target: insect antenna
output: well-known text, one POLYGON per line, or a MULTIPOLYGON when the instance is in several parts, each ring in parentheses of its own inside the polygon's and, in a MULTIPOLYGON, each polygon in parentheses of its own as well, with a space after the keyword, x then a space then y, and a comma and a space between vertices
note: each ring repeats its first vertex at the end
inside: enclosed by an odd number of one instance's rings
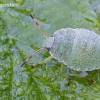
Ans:
MULTIPOLYGON (((31 18, 32 18, 36 25, 39 29, 42 34, 43 34, 46 39, 47 37, 42 29, 39 25, 38 23, 32 15, 33 14, 30 14, 31 18)), ((30 59, 37 53, 43 49, 45 48, 40 48, 40 49, 33 53, 20 65, 21 67, 30 59)))
POLYGON ((40 48, 40 49, 30 55, 20 66, 21 67, 30 59, 37 53, 45 48, 40 48))
POLYGON ((35 19, 32 15, 33 14, 30 14, 31 18, 32 18, 36 25, 39 29, 42 34, 43 34, 45 38, 47 38, 46 34, 44 32, 37 21, 35 19))

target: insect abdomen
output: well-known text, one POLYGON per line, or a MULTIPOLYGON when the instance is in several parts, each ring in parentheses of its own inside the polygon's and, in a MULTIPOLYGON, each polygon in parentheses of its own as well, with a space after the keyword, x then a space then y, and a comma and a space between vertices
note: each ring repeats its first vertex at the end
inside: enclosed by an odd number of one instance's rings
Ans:
POLYGON ((54 33, 55 39, 55 41, 50 52, 51 54, 52 55, 61 62, 62 62, 66 65, 67 65, 71 68, 75 70, 82 71, 93 70, 97 68, 100 68, 100 40, 100 36, 93 32, 85 29, 74 29, 69 28, 65 29, 61 29, 57 31, 54 33))

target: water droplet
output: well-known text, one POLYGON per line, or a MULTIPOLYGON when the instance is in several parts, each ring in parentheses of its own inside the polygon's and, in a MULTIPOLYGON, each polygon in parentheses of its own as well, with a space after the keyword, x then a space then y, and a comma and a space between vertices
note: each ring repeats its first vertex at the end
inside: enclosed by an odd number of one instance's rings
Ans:
POLYGON ((87 92, 86 88, 83 88, 81 89, 82 93, 87 93, 87 92))
POLYGON ((6 82, 2 76, 0 76, 0 84, 6 84, 6 82))
POLYGON ((8 85, 2 85, 4 86, 0 87, 0 90, 4 90, 2 91, 6 90, 8 90, 6 89, 10 86, 8 85))
POLYGON ((22 82, 18 80, 16 82, 16 86, 20 87, 22 84, 22 82))
POLYGON ((97 87, 100 91, 100 85, 97 85, 97 87))
POLYGON ((47 76, 46 73, 43 73, 43 77, 46 77, 47 76))
POLYGON ((26 28, 28 26, 23 22, 21 23, 23 28, 26 28))
POLYGON ((99 91, 99 89, 95 88, 94 89, 94 93, 98 93, 99 91))
POLYGON ((4 40, 8 37, 5 36, 2 36, 1 35, 0 40, 4 40))
POLYGON ((6 73, 6 71, 1 68, 0 69, 0 75, 2 75, 6 73))
POLYGON ((72 86, 72 88, 76 89, 77 87, 77 85, 73 83, 72 86))
POLYGON ((11 17, 20 18, 19 14, 15 12, 9 12, 9 14, 11 17))
POLYGON ((9 63, 9 67, 8 64, 5 64, 5 65, 7 69, 7 70, 11 70, 12 68, 9 63))
POLYGON ((18 88, 16 93, 18 97, 19 96, 22 96, 24 93, 24 89, 18 88))

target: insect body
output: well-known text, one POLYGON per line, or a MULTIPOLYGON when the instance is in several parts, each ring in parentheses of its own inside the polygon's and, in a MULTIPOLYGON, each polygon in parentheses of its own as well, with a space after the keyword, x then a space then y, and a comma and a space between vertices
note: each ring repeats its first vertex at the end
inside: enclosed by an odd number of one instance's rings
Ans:
POLYGON ((55 32, 53 36, 48 38, 45 41, 44 39, 43 47, 49 48, 49 53, 50 51, 51 56, 55 58, 66 65, 70 67, 69 68, 79 71, 88 71, 100 68, 100 36, 93 32, 85 29, 77 29, 67 28, 65 29, 61 29, 55 32))
MULTIPOLYGON (((45 48, 49 51, 51 56, 49 57, 44 61, 39 63, 40 64, 44 63, 51 59, 52 58, 54 58, 58 60, 63 63, 63 64, 68 66, 70 68, 79 71, 90 71, 95 69, 99 69, 100 67, 100 36, 97 34, 95 32, 80 28, 73 29, 71 28, 64 28, 57 31, 50 37, 48 39, 42 30, 39 25, 34 19, 34 18, 30 13, 30 15, 35 22, 38 27, 45 37, 46 38, 43 42, 43 47, 42 49, 45 48)), ((21 65, 22 66, 35 54, 39 51, 42 50, 40 49, 28 57, 21 65)))

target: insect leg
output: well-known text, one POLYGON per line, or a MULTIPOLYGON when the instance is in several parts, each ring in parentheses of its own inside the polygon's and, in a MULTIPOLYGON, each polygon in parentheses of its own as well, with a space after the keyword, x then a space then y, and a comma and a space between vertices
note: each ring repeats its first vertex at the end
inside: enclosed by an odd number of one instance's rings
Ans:
POLYGON ((92 82, 93 82, 93 80, 90 76, 86 71, 81 71, 83 72, 78 75, 80 77, 87 77, 88 80, 92 82))
POLYGON ((88 73, 86 71, 83 71, 77 76, 82 77, 88 76, 88 73))
POLYGON ((89 74, 87 77, 89 81, 94 82, 94 81, 89 74))
POLYGON ((61 65, 61 74, 64 75, 64 78, 65 76, 68 81, 68 83, 66 84, 70 85, 70 76, 64 72, 64 68, 65 66, 62 62, 61 65))
POLYGON ((22 67, 27 61, 33 57, 33 55, 34 55, 43 49, 45 48, 41 48, 35 52, 28 57, 20 66, 22 67))
POLYGON ((46 63, 54 57, 50 56, 49 57, 44 60, 45 61, 37 62, 37 63, 32 65, 32 67, 37 66, 37 65, 46 63))

